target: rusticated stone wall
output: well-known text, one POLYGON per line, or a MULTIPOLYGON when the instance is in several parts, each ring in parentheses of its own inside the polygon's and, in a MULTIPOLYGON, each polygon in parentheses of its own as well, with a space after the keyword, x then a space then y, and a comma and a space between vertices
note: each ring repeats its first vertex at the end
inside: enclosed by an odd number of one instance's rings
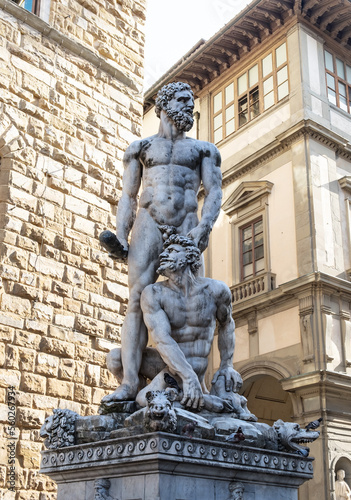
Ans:
POLYGON ((123 152, 129 143, 141 134, 142 88, 145 1, 113 0, 51 0, 50 26, 8 0, 0 0, 0 356, 0 416, 2 427, 0 433, 0 498, 7 493, 7 471, 6 424, 8 417, 6 399, 8 385, 16 388, 16 494, 5 498, 48 500, 55 497, 55 485, 46 477, 38 474, 42 441, 39 436, 39 428, 54 407, 69 408, 83 415, 96 414, 101 398, 115 387, 115 380, 106 370, 105 353, 120 341, 120 330, 128 298, 126 266, 111 261, 99 245, 98 236, 103 229, 114 229, 116 207, 120 196, 123 152))

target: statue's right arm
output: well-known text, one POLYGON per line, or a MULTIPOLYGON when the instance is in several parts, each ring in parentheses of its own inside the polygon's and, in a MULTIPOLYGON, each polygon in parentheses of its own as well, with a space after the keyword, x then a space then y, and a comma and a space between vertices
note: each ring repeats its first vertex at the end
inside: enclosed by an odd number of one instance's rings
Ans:
POLYGON ((143 314, 143 318, 148 330, 150 337, 155 344, 155 346, 166 365, 170 367, 173 373, 179 375, 182 379, 187 373, 193 375, 193 369, 186 359, 184 354, 181 350, 177 343, 171 336, 171 325, 168 317, 161 305, 161 300, 160 293, 155 285, 148 285, 143 291, 141 297, 141 307, 143 314))
POLYGON ((178 375, 183 383, 183 397, 181 404, 196 409, 200 409, 204 404, 203 396, 200 383, 196 374, 177 343, 171 336, 171 326, 170 321, 161 304, 161 297, 157 285, 149 285, 143 291, 141 297, 141 308, 143 312, 143 318, 149 333, 151 339, 154 343, 157 350, 172 375, 178 375))
POLYGON ((125 152, 123 161, 124 165, 122 196, 119 201, 118 206, 116 220, 116 234, 118 239, 125 249, 128 249, 128 236, 133 225, 135 219, 137 207, 137 195, 141 184, 142 168, 140 160, 140 155, 142 147, 145 141, 135 141, 129 146, 125 152))

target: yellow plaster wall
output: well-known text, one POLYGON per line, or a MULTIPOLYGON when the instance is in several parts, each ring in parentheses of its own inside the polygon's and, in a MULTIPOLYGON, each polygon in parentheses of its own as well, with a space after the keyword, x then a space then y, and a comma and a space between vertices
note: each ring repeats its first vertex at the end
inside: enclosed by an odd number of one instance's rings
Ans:
POLYGON ((294 307, 288 310, 274 314, 268 317, 259 319, 258 321, 259 343, 259 353, 260 355, 300 343, 299 311, 299 307, 294 307))
POLYGON ((276 286, 293 279, 297 278, 296 234, 294 201, 292 167, 290 161, 263 178, 275 184, 268 199, 269 207, 269 233, 271 264, 271 271, 276 274, 276 286))

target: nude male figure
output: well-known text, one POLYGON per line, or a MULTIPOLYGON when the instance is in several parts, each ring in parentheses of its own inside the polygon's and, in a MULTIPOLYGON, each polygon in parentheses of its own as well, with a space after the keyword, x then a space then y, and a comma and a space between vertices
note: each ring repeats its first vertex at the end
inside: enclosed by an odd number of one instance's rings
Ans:
POLYGON ((230 400, 230 393, 237 390, 242 381, 240 374, 233 369, 233 358, 235 342, 234 323, 232 316, 230 289, 222 282, 207 278, 194 277, 200 262, 200 251, 189 238, 173 234, 165 243, 165 249, 161 255, 158 273, 169 279, 147 286, 142 293, 141 304, 145 322, 152 340, 165 366, 149 385, 138 394, 137 400, 142 406, 144 395, 148 390, 165 388, 164 373, 168 372, 178 380, 183 393, 181 404, 189 408, 200 410, 202 408, 215 411, 222 398, 230 400), (214 384, 221 375, 225 380, 225 389, 220 398, 203 393, 201 386, 207 369, 209 356, 214 337, 216 322, 218 322, 218 344, 220 355, 220 366, 213 379, 214 384))
POLYGON ((219 152, 213 144, 186 137, 185 131, 189 131, 193 123, 194 98, 190 87, 183 83, 173 83, 161 88, 156 101, 156 113, 161 120, 158 134, 132 143, 126 151, 124 161, 123 189, 117 212, 117 227, 116 234, 124 253, 128 255, 129 303, 122 329, 122 349, 123 381, 116 391, 104 397, 102 402, 133 400, 137 394, 139 382, 138 376, 142 360, 142 356, 147 344, 147 334, 140 306, 140 296, 146 286, 155 282, 163 242, 161 226, 172 226, 178 234, 190 236, 201 251, 207 247, 210 231, 219 214, 221 203, 221 177, 219 152), (202 180, 205 196, 200 223, 197 214, 198 205, 197 196, 202 180), (137 212, 137 196, 142 183, 142 189, 137 212), (129 247, 127 239, 133 225, 129 247))

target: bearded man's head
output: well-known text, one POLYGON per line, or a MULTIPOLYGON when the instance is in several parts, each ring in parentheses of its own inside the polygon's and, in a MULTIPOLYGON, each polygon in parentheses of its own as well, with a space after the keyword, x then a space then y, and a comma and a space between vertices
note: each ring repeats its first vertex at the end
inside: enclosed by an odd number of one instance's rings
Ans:
POLYGON ((165 276, 169 274, 169 271, 174 272, 184 269, 189 266, 191 273, 195 275, 201 264, 201 252, 192 239, 176 234, 172 234, 164 243, 164 249, 160 257, 160 265, 156 272, 159 274, 165 276), (183 251, 183 255, 178 258, 172 257, 172 248, 179 246, 183 251))
POLYGON ((159 90, 155 103, 155 110, 157 117, 160 117, 161 111, 164 110, 169 118, 173 121, 178 130, 181 131, 188 132, 192 128, 194 120, 192 112, 183 111, 179 111, 172 109, 170 102, 173 98, 177 92, 186 91, 190 92, 193 97, 193 93, 190 86, 183 82, 173 82, 164 86, 159 90))

